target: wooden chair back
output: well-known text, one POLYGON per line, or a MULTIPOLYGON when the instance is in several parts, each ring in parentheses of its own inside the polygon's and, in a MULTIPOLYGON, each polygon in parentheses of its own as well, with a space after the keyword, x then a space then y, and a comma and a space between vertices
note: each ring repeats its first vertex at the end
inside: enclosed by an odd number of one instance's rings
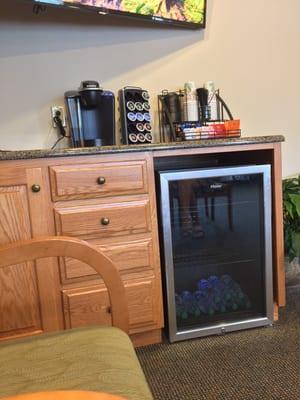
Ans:
POLYGON ((0 268, 42 258, 63 256, 77 259, 91 266, 102 278, 108 290, 110 300, 112 319, 112 325, 119 328, 128 333, 128 308, 124 285, 123 284, 118 271, 110 259, 105 256, 94 247, 82 240, 76 238, 60 236, 48 236, 4 245, 0 247, 0 268))

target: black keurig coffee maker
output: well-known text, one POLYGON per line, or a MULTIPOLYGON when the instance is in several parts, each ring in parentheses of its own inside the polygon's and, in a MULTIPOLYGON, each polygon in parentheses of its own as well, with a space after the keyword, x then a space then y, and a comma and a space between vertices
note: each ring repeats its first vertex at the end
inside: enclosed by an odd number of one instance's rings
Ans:
POLYGON ((65 93, 65 97, 72 141, 74 147, 102 146, 115 144, 115 101, 114 94, 110 91, 103 90, 96 81, 82 81, 78 91, 69 91, 65 93))

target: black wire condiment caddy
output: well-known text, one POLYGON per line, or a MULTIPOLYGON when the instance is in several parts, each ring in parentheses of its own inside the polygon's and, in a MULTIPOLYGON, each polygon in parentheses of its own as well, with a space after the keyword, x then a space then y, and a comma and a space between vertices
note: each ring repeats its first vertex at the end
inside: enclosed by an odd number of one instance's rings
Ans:
POLYGON ((214 91, 214 103, 216 119, 212 119, 212 105, 210 100, 206 96, 205 89, 201 88, 197 90, 197 98, 198 120, 190 121, 186 118, 187 116, 184 108, 186 103, 184 101, 185 94, 183 90, 175 92, 170 92, 164 89, 158 97, 159 124, 160 128, 160 142, 166 142, 190 140, 200 140, 241 137, 240 120, 234 118, 229 108, 220 95, 219 90, 214 91))

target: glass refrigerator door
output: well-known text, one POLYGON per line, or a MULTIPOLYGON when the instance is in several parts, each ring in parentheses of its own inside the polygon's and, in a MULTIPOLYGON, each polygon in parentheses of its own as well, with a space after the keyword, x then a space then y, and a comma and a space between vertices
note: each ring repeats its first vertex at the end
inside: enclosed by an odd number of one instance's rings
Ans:
POLYGON ((273 297, 272 292, 270 167, 265 165, 203 170, 170 171, 160 173, 161 183, 162 213, 168 308, 169 332, 171 341, 204 335, 270 324, 272 320, 272 307, 273 297))

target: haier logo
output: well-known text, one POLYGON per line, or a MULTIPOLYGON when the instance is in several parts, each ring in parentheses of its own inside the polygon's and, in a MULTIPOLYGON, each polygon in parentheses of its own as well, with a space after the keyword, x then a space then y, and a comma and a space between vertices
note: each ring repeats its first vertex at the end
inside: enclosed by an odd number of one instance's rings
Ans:
POLYGON ((210 187, 210 189, 222 189, 223 187, 223 185, 221 184, 214 183, 216 184, 211 184, 210 187))

